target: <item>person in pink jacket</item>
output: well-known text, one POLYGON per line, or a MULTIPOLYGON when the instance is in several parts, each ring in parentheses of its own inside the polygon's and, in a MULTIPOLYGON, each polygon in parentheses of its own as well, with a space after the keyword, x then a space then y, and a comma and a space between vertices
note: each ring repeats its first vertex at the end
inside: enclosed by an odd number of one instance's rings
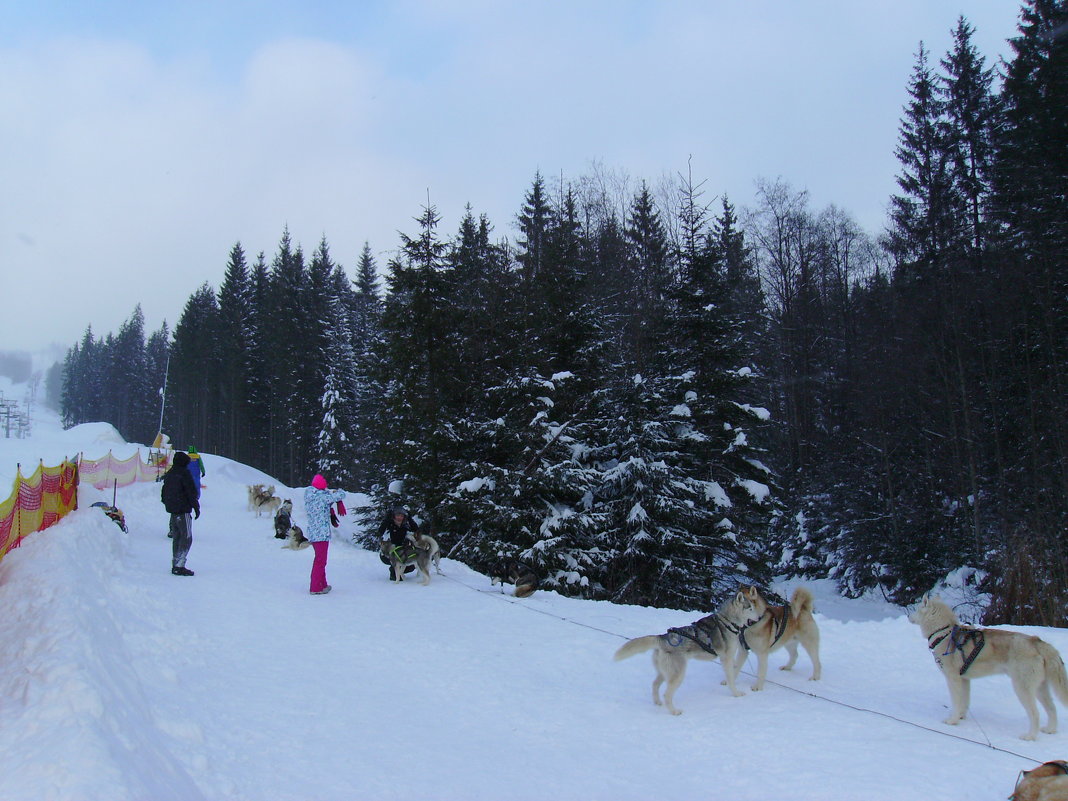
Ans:
POLYGON ((331 531, 331 505, 336 502, 340 514, 344 515, 346 511, 343 502, 346 492, 342 490, 329 490, 326 479, 320 474, 316 474, 304 492, 304 500, 307 523, 306 538, 310 541, 315 553, 311 571, 310 593, 316 595, 326 594, 332 590, 326 579, 326 569, 331 531))

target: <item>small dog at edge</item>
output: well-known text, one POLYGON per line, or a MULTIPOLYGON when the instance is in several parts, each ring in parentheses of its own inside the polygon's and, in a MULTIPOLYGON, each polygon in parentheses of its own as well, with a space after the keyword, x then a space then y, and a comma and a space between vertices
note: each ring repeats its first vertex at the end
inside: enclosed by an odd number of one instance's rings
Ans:
POLYGON ((1029 771, 1021 771, 1013 794, 1008 797, 1012 801, 1068 801, 1068 763, 1063 760, 1053 760, 1045 763, 1029 771))
POLYGON ((910 622, 918 625, 946 682, 951 699, 952 713, 944 722, 949 725, 957 725, 966 716, 970 703, 970 684, 972 679, 998 674, 1010 675, 1014 690, 1029 719, 1030 729, 1020 737, 1025 740, 1036 740, 1040 719, 1036 701, 1040 702, 1047 712, 1048 724, 1040 730, 1048 734, 1056 733, 1058 724, 1057 711, 1051 693, 1051 689, 1063 704, 1068 705, 1068 679, 1062 659, 1055 648, 1038 637, 1010 631, 961 625, 954 611, 938 597, 926 596, 909 616, 910 622))
POLYGON ((281 547, 284 549, 301 550, 311 546, 310 541, 306 539, 301 528, 293 523, 286 536, 286 541, 281 547))
POLYGON ((515 584, 514 596, 518 598, 528 597, 534 593, 539 586, 540 580, 533 568, 515 559, 506 559, 495 564, 490 574, 491 585, 502 584, 502 591, 505 583, 515 584))

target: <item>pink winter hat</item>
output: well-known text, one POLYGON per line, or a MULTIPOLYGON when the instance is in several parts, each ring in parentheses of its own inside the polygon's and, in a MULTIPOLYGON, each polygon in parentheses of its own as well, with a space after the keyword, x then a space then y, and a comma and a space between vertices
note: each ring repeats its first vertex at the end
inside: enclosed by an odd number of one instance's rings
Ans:
POLYGON ((325 478, 320 474, 316 474, 312 480, 311 485, 315 488, 321 490, 326 490, 328 485, 325 478))

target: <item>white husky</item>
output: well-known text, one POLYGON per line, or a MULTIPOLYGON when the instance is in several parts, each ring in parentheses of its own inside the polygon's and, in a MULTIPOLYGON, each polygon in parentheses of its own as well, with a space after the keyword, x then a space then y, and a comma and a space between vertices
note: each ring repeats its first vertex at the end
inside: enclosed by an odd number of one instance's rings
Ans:
POLYGON ((955 726, 965 717, 970 705, 970 680, 996 674, 1009 674, 1016 694, 1028 715, 1031 729, 1020 738, 1034 741, 1040 728, 1036 698, 1047 711, 1048 725, 1041 730, 1051 734, 1057 732, 1057 710, 1051 695, 1051 687, 1062 703, 1068 704, 1068 676, 1060 656, 1054 647, 1037 637, 1003 630, 978 628, 961 625, 952 609, 938 597, 925 597, 908 619, 919 626, 946 681, 952 702, 952 715, 943 722, 955 726))

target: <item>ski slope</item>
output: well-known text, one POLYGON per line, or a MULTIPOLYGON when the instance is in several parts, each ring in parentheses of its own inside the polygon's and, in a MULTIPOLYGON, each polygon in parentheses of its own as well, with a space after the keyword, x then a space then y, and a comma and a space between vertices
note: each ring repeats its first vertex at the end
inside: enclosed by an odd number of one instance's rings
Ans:
MULTIPOLYGON (((647 655, 616 663, 611 656, 625 639, 684 624, 714 609, 667 610, 571 599, 544 591, 522 601, 503 594, 485 577, 448 558, 428 588, 411 581, 393 586, 377 556, 348 543, 354 515, 345 518, 330 551, 328 596, 307 593, 312 551, 282 550, 270 520, 247 511, 245 486, 268 478, 251 468, 206 452, 206 485, 188 564, 197 574, 191 578, 171 576, 167 518, 154 483, 117 490, 129 534, 89 505, 112 494, 82 487, 77 511, 46 532, 32 535, 0 562, 0 799, 7 801, 338 801, 354 799, 732 799, 968 799, 1005 799, 1021 769, 1068 754, 1068 734, 1042 735, 1033 744, 1017 738, 1028 724, 1006 677, 983 679, 972 690, 973 717, 955 728, 943 725, 949 697, 918 628, 908 623, 903 610, 872 599, 853 601, 836 596, 828 582, 812 582, 822 639, 823 681, 807 682, 811 666, 803 652, 794 672, 778 672, 786 653, 773 653, 767 690, 735 699, 726 692, 718 663, 694 662, 675 700, 685 714, 675 718, 650 701, 653 670, 647 655)), ((103 423, 63 431, 40 411, 31 440, 0 440, 0 486, 9 487, 16 462, 54 464, 63 454, 126 456, 135 451, 103 423)), ((1019 628, 1039 634, 1068 654, 1068 630, 1019 628)), ((297 524, 303 523, 302 492, 279 487, 279 494, 293 499, 297 524)), ((751 658, 740 685, 748 690, 756 660, 751 658)), ((351 510, 366 498, 353 492, 345 502, 351 510)), ((787 595, 794 581, 775 587, 787 595)))

